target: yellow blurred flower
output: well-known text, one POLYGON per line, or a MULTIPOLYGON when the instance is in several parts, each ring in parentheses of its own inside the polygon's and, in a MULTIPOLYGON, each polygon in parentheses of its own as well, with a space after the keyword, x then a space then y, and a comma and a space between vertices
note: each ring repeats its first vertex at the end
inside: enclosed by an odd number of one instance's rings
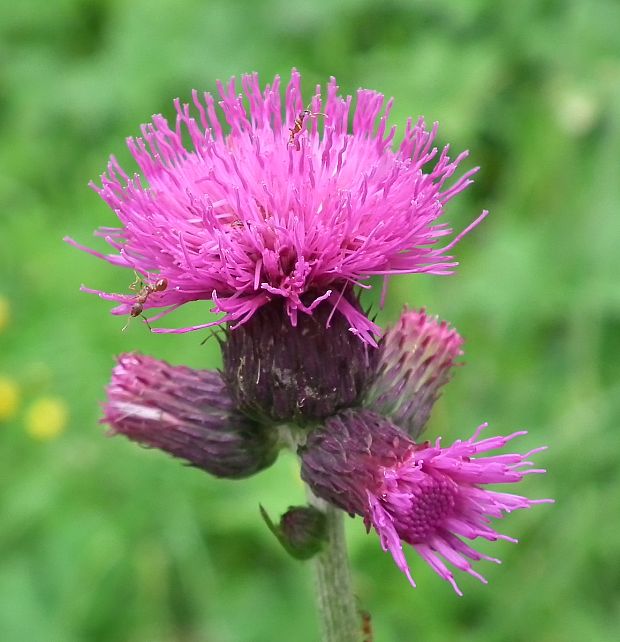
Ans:
POLYGON ((14 417, 19 406, 20 396, 20 391, 18 386, 15 381, 7 377, 0 375, 0 421, 7 421, 14 417))
POLYGON ((10 315, 10 308, 8 300, 0 294, 0 333, 8 326, 10 315))
POLYGON ((65 429, 68 418, 68 408, 66 403, 61 399, 57 397, 48 396, 46 397, 41 397, 33 402, 26 412, 25 421, 26 432, 32 437, 39 440, 49 440, 55 438, 65 429))

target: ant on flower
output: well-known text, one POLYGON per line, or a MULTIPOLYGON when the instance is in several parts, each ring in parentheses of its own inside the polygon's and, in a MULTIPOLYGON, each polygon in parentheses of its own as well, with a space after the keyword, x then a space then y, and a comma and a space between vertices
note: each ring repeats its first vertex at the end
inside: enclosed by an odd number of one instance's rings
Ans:
POLYGON ((143 315, 144 305, 150 295, 156 292, 163 292, 168 286, 168 282, 166 278, 161 278, 153 283, 145 283, 137 273, 135 281, 128 287, 132 290, 139 290, 136 295, 133 303, 129 312, 130 316, 122 331, 125 331, 128 326, 131 319, 136 317, 141 316, 149 329, 151 328, 147 320, 143 315))
POLYGON ((359 612, 362 622, 362 626, 363 642, 373 642, 373 638, 372 623, 371 615, 368 611, 364 610, 360 610, 359 612))
POLYGON ((328 117, 327 114, 320 112, 312 112, 309 107, 300 112, 295 120, 293 127, 289 128, 290 133, 288 142, 288 146, 294 145, 295 149, 299 152, 300 146, 298 138, 299 133, 302 131, 305 119, 309 117, 314 118, 318 116, 328 117))

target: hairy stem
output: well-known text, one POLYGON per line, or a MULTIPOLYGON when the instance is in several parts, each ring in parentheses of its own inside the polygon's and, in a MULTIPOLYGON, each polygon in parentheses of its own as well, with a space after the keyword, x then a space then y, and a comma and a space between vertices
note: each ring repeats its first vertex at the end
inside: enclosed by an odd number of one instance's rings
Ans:
POLYGON ((359 642, 361 638, 361 625, 352 588, 350 569, 347 553, 344 526, 344 512, 314 496, 308 490, 309 502, 324 512, 327 519, 327 540, 321 552, 313 558, 317 602, 323 642, 359 642))

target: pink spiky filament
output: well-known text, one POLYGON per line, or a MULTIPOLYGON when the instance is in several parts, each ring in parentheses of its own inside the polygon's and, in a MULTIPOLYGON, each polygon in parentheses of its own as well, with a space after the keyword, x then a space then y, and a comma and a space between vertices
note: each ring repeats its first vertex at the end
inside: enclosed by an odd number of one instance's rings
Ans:
MULTIPOLYGON (((227 85, 218 82, 220 98, 218 105, 229 128, 226 132, 219 123, 215 99, 209 94, 192 93, 193 108, 176 100, 177 118, 172 126, 160 114, 142 128, 142 137, 127 139, 141 175, 128 176, 113 157, 95 189, 120 218, 120 228, 100 228, 97 233, 115 250, 109 255, 69 242, 113 264, 133 269, 149 281, 161 276, 169 281, 167 290, 148 297, 143 308, 162 307, 152 321, 190 301, 213 299, 215 312, 225 313, 219 322, 245 323, 260 306, 280 297, 294 326, 298 313, 310 314, 321 300, 328 300, 361 339, 372 344, 380 329, 341 296, 348 288, 364 284, 369 277, 411 273, 449 274, 457 264, 449 253, 461 237, 484 218, 485 212, 452 241, 438 248, 439 241, 453 232, 445 223, 437 223, 445 204, 469 185, 477 167, 450 182, 466 152, 451 160, 447 146, 440 151, 433 146, 438 124, 426 131, 424 120, 408 121, 401 144, 394 150, 395 128, 386 129, 392 102, 373 90, 358 90, 352 131, 347 130, 352 99, 339 97, 335 79, 330 79, 324 98, 318 86, 303 126, 290 145, 294 122, 306 106, 302 97, 300 74, 294 69, 287 87, 283 119, 279 76, 262 91, 256 74, 242 76, 243 95, 237 93, 234 77, 227 85)), ((112 312, 128 314, 134 297, 86 289, 121 304, 112 312)), ((213 324, 205 323, 186 328, 153 330, 159 332, 184 332, 213 324)))

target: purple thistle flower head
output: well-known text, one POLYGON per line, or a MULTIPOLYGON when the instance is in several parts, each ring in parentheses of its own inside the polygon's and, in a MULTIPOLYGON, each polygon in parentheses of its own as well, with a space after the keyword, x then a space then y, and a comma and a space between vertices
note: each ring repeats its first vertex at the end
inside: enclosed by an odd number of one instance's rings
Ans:
MULTIPOLYGON (((151 308, 163 309, 150 322, 190 301, 213 299, 215 312, 225 313, 220 322, 244 323, 269 301, 281 300, 293 327, 300 313, 310 314, 324 300, 347 319, 350 329, 364 341, 372 344, 380 329, 350 302, 349 290, 372 276, 414 273, 449 274, 457 264, 449 253, 461 237, 481 221, 486 212, 450 241, 442 241, 453 232, 447 224, 439 221, 446 203, 466 188, 477 168, 454 177, 466 151, 451 159, 448 148, 433 147, 438 124, 427 130, 424 120, 408 120, 401 142, 394 146, 396 130, 386 126, 392 103, 375 91, 359 89, 354 110, 351 96, 340 97, 335 79, 329 80, 324 95, 318 86, 308 106, 302 95, 300 74, 293 69, 282 107, 279 76, 262 90, 256 74, 242 77, 243 95, 237 92, 234 77, 227 85, 218 82, 219 99, 193 91, 192 106, 175 101, 176 121, 170 124, 161 114, 142 127, 142 137, 127 139, 141 174, 127 174, 113 157, 96 190, 119 217, 120 227, 101 227, 97 232, 113 249, 109 255, 69 242, 115 265, 135 270, 146 283, 139 303, 135 296, 84 289, 120 304, 112 312, 129 315, 151 308), (164 278, 168 287, 158 291, 153 284, 164 278)), ((182 332, 212 325, 204 322, 188 328, 154 329, 159 332, 182 332)))
POLYGON ((463 341, 459 334, 445 322, 429 316, 422 310, 405 310, 396 324, 387 330, 380 341, 376 357, 377 362, 376 371, 364 402, 365 406, 390 419, 415 439, 422 433, 442 388, 449 380, 455 361, 462 353, 461 348, 463 341))
POLYGON ((546 472, 531 468, 530 456, 545 449, 540 447, 525 454, 484 454, 501 448, 524 432, 517 432, 505 437, 479 438, 486 424, 479 427, 470 439, 442 448, 439 439, 434 443, 415 444, 409 436, 388 420, 368 410, 358 411, 349 410, 325 422, 324 427, 311 433, 302 452, 302 476, 316 494, 350 513, 363 516, 367 529, 374 528, 379 536, 383 549, 391 553, 397 565, 415 587, 402 547, 403 542, 412 546, 440 577, 450 582, 457 594, 462 594, 446 562, 486 583, 485 578, 472 568, 471 561, 485 560, 500 563, 468 546, 462 539, 515 540, 499 533, 491 526, 490 518, 501 518, 506 513, 552 500, 530 500, 522 496, 486 489, 487 484, 519 483, 527 474, 546 472))

